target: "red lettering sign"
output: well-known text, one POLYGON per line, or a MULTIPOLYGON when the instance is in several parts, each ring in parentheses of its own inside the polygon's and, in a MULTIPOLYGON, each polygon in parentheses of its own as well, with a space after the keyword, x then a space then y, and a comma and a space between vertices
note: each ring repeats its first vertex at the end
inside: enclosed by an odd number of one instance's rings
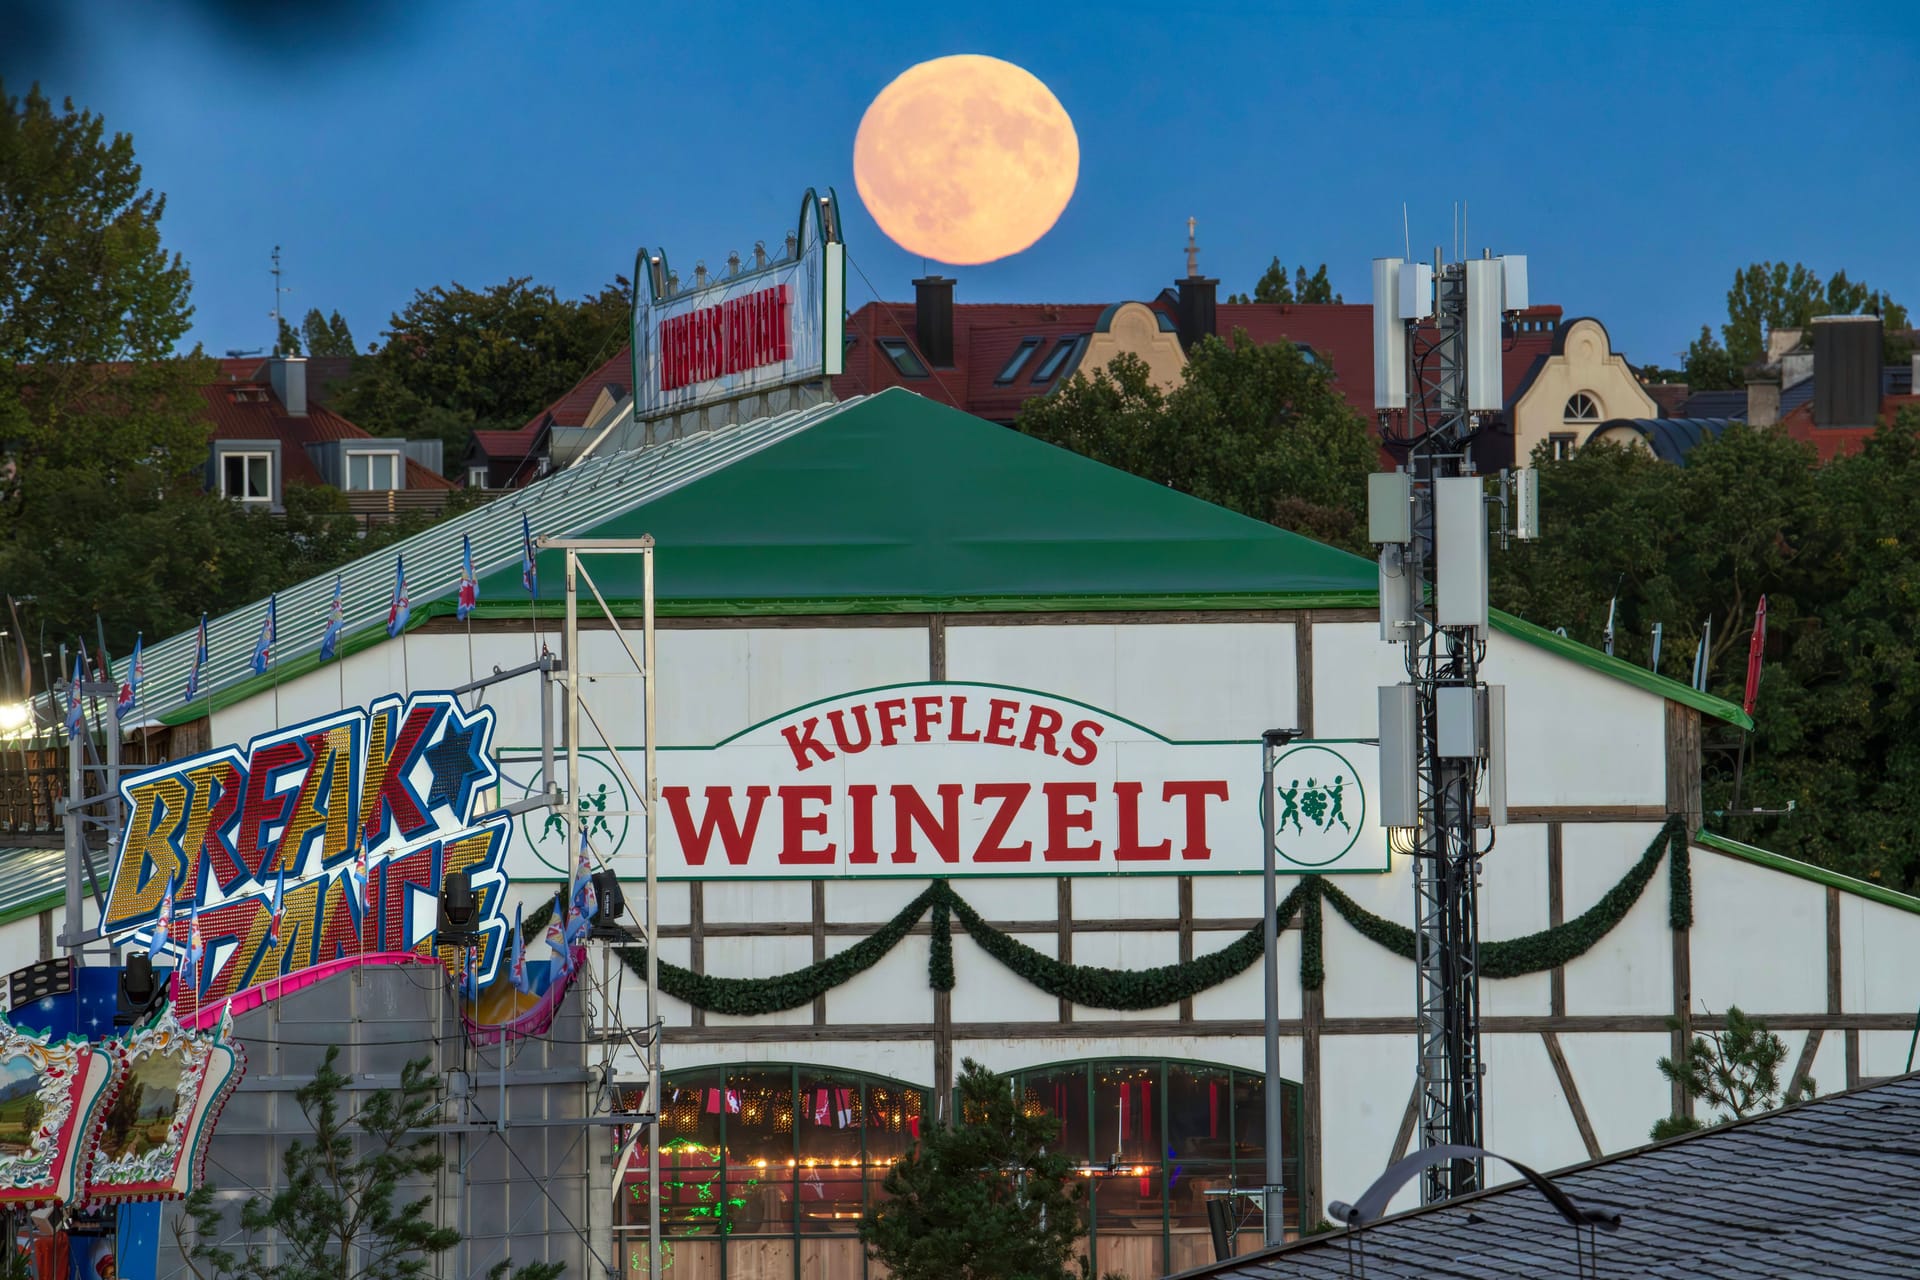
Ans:
POLYGON ((781 284, 662 320, 657 328, 657 361, 659 389, 663 392, 789 360, 791 352, 791 285, 781 284))

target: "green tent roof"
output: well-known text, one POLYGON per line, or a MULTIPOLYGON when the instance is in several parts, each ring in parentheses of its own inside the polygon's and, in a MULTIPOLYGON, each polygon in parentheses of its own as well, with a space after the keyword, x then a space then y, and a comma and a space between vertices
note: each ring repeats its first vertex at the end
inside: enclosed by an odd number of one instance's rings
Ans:
MULTIPOLYGON (((662 613, 949 611, 1255 604, 1371 604, 1378 581, 1374 564, 901 390, 880 393, 595 526, 594 537, 654 536, 659 542, 657 600, 662 613)), ((636 601, 641 593, 637 559, 595 562, 592 575, 609 601, 636 601)), ((517 566, 483 579, 480 595, 506 613, 526 611, 517 566)), ((558 600, 561 575, 549 571, 541 580, 543 598, 558 600)))
MULTIPOLYGON (((652 534, 658 542, 656 600, 661 614, 718 615, 1372 606, 1378 589, 1375 564, 898 389, 689 436, 654 448, 594 458, 404 542, 415 626, 453 612, 461 535, 471 536, 480 583, 478 616, 525 619, 530 611, 519 568, 523 512, 536 534, 614 538, 652 534)), ((243 669, 265 603, 212 625, 222 669, 210 701, 218 707, 312 668, 333 578, 329 574, 280 593, 280 651, 274 670, 257 678, 243 669)), ((1500 614, 1493 625, 1514 636, 1720 718, 1746 724, 1737 707, 1500 614)), ((382 642, 393 552, 356 560, 343 570, 349 602, 344 653, 382 642)), ((641 593, 637 558, 601 556, 590 564, 595 583, 616 609, 637 611, 641 593)), ((191 634, 148 648, 148 667, 170 691, 190 656, 191 634)), ((558 555, 540 556, 540 613, 557 615, 563 593, 558 555)), ((205 699, 190 708, 163 694, 146 713, 172 723, 205 712, 205 699)))

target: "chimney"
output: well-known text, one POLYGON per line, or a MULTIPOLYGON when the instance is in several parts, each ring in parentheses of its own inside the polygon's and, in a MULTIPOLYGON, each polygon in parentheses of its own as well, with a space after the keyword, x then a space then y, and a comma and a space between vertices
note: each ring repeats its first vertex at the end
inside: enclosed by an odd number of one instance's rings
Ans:
POLYGON ((953 279, 939 276, 927 276, 913 281, 916 294, 916 343, 922 356, 930 366, 937 368, 953 368, 954 340, 953 279))
POLYGON ((1799 346, 1805 334, 1804 329, 1794 328, 1772 329, 1768 334, 1765 345, 1764 362, 1769 363, 1776 363, 1788 352, 1799 346))
POLYGON ((1747 381, 1747 405, 1745 421, 1754 426, 1770 426, 1779 422, 1782 381, 1776 366, 1770 365, 1750 372, 1747 381))
POLYGON ((1877 315, 1858 316, 1822 316, 1814 319, 1814 378, 1813 415, 1816 426, 1823 428, 1849 428, 1872 427, 1877 420, 1881 398, 1882 366, 1882 321, 1877 315))
POLYGON ((1216 308, 1218 280, 1200 276, 1198 270, 1198 251, 1195 235, 1196 222, 1191 217, 1188 222, 1189 237, 1186 249, 1187 275, 1174 281, 1178 292, 1177 332, 1182 348, 1188 351, 1202 338, 1215 333, 1217 323, 1216 308))
POLYGON ((276 356, 269 363, 269 374, 272 387, 286 414, 292 417, 305 417, 308 411, 307 398, 306 359, 298 356, 276 356))

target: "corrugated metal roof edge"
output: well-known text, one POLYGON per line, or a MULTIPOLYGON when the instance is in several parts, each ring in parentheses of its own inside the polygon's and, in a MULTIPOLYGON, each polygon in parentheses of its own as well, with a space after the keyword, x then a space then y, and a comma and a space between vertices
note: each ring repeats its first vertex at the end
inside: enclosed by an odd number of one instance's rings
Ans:
POLYGON ((49 895, 0 912, 0 926, 11 924, 61 906, 64 902, 64 889, 49 895))
POLYGON ((1856 879, 1823 867, 1709 832, 1703 827, 1692 837, 1696 845, 1764 867, 1817 883, 1913 914, 1920 914, 1920 898, 1870 882, 1856 879))

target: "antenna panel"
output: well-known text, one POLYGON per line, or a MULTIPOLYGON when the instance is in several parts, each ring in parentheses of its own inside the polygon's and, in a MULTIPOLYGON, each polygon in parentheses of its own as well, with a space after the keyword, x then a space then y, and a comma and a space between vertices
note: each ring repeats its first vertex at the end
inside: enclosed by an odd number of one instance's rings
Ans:
POLYGON ((1436 622, 1442 626, 1471 626, 1484 639, 1488 623, 1488 543, 1486 510, 1482 478, 1477 476, 1438 477, 1434 482, 1434 515, 1436 571, 1436 622))
POLYGON ((1509 312, 1524 310, 1529 306, 1528 263, 1526 255, 1508 255, 1498 259, 1503 268, 1503 310, 1509 312))
POLYGON ((1424 263, 1405 263, 1399 273, 1399 317, 1402 321, 1430 317, 1433 310, 1433 267, 1424 263))
POLYGON ((1500 259, 1469 259, 1464 263, 1466 279, 1466 352, 1468 409, 1478 411, 1497 411, 1504 407, 1504 388, 1501 374, 1503 275, 1500 259))
POLYGON ((1416 828, 1420 824, 1417 770, 1417 706, 1414 687, 1409 682, 1379 687, 1379 759, 1380 765, 1379 826, 1390 828, 1416 828))
POLYGON ((1400 258, 1373 259, 1373 308, 1375 405, 1377 409, 1404 409, 1406 405, 1406 335, 1399 308, 1399 282, 1406 265, 1400 258))

